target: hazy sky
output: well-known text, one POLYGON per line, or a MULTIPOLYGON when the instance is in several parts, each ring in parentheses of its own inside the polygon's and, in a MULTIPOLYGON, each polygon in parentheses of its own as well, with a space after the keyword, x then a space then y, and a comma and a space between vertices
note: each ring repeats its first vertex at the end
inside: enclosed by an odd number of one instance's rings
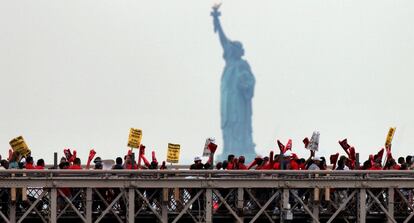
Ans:
MULTIPOLYGON (((61 157, 64 147, 76 148, 80 157, 86 159, 90 148, 95 148, 99 156, 113 159, 126 153, 129 127, 143 129, 143 144, 147 145, 149 156, 152 149, 157 150, 158 160, 165 160, 167 143, 177 143, 182 145, 181 158, 182 163, 191 163, 193 157, 201 154, 206 137, 215 136, 220 148, 221 138, 219 107, 219 86, 224 63, 218 39, 214 33, 210 13, 214 1, 179 0, 123 1, 81 0, 62 1, 56 0, 32 1, 0 1, 0 135, 1 155, 6 156, 10 139, 20 135, 24 136, 36 159, 41 157, 52 163, 55 150, 61 157)), ((256 88, 253 103, 253 129, 257 152, 265 155, 276 146, 276 139, 286 142, 289 138, 293 139, 293 152, 308 156, 301 140, 316 130, 321 132, 320 155, 327 156, 341 150, 337 141, 346 137, 364 159, 371 153, 375 153, 384 145, 386 133, 391 126, 397 126, 393 147, 395 156, 413 154, 414 138, 414 89, 414 0, 391 1, 337 0, 315 1, 311 0, 259 1, 225 0, 221 8, 224 30, 230 39, 239 40, 244 44, 247 59, 256 78, 256 88)))

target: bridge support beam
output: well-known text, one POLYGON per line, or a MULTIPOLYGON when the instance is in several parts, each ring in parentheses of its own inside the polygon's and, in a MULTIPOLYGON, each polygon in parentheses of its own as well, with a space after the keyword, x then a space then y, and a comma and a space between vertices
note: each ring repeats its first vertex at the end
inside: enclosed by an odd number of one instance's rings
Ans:
POLYGON ((366 197, 367 195, 366 190, 365 188, 361 188, 359 192, 359 208, 358 206, 359 211, 358 216, 358 222, 361 223, 366 223, 366 197))
POLYGON ((212 189, 206 189, 205 195, 206 205, 205 209, 206 211, 206 215, 205 219, 206 223, 212 223, 212 214, 213 216, 212 209, 213 204, 212 199, 212 189))
POLYGON ((135 221, 135 189, 133 188, 129 188, 128 191, 128 223, 134 223, 135 221))
POLYGON ((388 218, 387 222, 390 223, 395 222, 391 220, 394 219, 394 197, 395 193, 393 192, 395 192, 394 188, 388 188, 388 212, 391 218, 388 218))

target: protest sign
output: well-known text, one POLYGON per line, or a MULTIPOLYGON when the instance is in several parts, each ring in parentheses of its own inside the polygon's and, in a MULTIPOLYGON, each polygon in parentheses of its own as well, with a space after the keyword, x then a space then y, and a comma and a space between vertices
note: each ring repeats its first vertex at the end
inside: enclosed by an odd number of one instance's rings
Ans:
POLYGON ((310 140, 309 143, 306 148, 309 150, 314 151, 318 151, 319 144, 319 140, 320 134, 318 131, 314 131, 310 140))
POLYGON ((386 148, 391 146, 392 141, 394 134, 396 130, 396 128, 395 127, 391 127, 388 132, 386 139, 385 146, 386 148))
POLYGON ((208 145, 211 143, 214 143, 215 145, 215 139, 211 137, 206 139, 203 151, 203 155, 201 156, 210 156, 211 152, 209 148, 208 149, 208 145))
POLYGON ((141 144, 142 134, 142 130, 133 128, 131 128, 130 131, 128 141, 128 147, 135 148, 139 148, 140 144, 141 144))
POLYGON ((22 136, 20 136, 11 140, 9 143, 13 150, 13 151, 17 152, 24 157, 31 153, 31 152, 22 136))
POLYGON ((180 146, 179 144, 175 144, 169 143, 168 146, 167 158, 167 162, 174 163, 178 163, 179 161, 180 150, 180 146))

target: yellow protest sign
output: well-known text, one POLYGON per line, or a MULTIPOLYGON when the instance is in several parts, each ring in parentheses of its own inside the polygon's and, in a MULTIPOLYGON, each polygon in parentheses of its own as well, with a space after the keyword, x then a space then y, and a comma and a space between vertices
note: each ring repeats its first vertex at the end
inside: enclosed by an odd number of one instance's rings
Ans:
POLYGON ((389 130, 386 138, 385 147, 387 147, 391 146, 391 144, 394 134, 396 130, 396 128, 395 127, 391 127, 389 130))
POLYGON ((177 163, 179 162, 180 146, 179 144, 173 144, 169 143, 168 146, 167 158, 167 162, 173 163, 177 163))
POLYGON ((24 157, 26 157, 31 152, 27 145, 22 136, 20 136, 11 140, 9 143, 13 150, 13 151, 17 152, 24 157))
POLYGON ((128 141, 128 147, 135 148, 139 148, 140 144, 141 144, 142 136, 142 130, 133 128, 131 128, 130 131, 128 141))

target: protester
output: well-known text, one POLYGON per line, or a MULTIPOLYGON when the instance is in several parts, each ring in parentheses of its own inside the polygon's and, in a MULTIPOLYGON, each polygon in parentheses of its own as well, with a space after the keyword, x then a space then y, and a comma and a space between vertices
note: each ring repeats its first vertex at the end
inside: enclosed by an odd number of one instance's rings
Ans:
POLYGON ((202 163, 202 159, 200 157, 196 156, 194 159, 194 165, 193 163, 190 167, 191 170, 197 170, 204 169, 204 164, 202 163))
POLYGON ((35 169, 34 165, 33 164, 34 160, 33 162, 33 157, 29 156, 27 158, 26 156, 25 169, 35 169))
POLYGON ((117 157, 116 160, 115 165, 111 168, 114 169, 124 169, 124 166, 122 164, 122 159, 121 157, 117 157))
POLYGON ((69 169, 74 170, 80 170, 82 169, 81 165, 81 161, 80 158, 75 158, 73 162, 73 165, 69 166, 68 170, 69 169))
POLYGON ((0 169, 8 169, 9 167, 9 162, 8 161, 3 159, 3 160, 0 161, 0 169))
POLYGON ((309 165, 308 170, 320 170, 321 161, 322 161, 320 157, 315 156, 315 157, 312 158, 312 163, 309 165))
POLYGON ((43 170, 45 167, 45 161, 42 159, 38 159, 35 169, 43 170))
POLYGON ((101 157, 96 157, 93 162, 94 162, 95 166, 94 169, 103 169, 102 161, 101 157))
POLYGON ((138 169, 138 165, 134 163, 133 162, 132 155, 129 154, 125 156, 124 159, 124 169, 138 169))
POLYGON ((347 158, 345 156, 341 156, 338 161, 338 164, 336 170, 349 170, 349 168, 350 167, 346 166, 346 162, 347 158))

